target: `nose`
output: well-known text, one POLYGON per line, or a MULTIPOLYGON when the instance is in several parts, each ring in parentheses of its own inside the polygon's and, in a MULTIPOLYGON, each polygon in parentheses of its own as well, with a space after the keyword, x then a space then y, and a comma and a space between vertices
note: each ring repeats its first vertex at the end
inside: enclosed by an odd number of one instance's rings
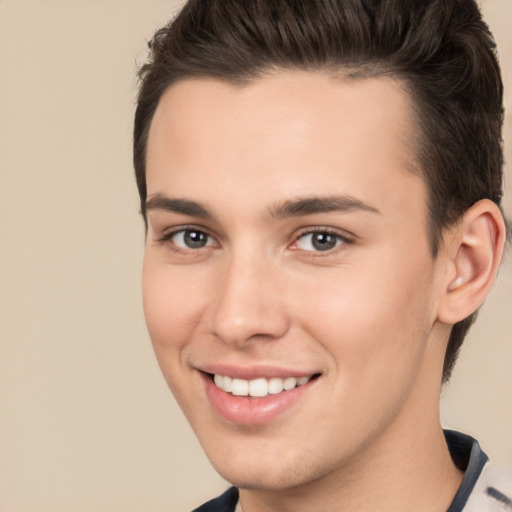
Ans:
POLYGON ((238 257, 234 255, 224 263, 216 278, 215 295, 210 305, 210 327, 213 334, 225 343, 238 346, 248 346, 249 342, 257 340, 274 340, 283 336, 289 330, 289 317, 285 308, 283 291, 280 285, 279 270, 262 256, 238 257))

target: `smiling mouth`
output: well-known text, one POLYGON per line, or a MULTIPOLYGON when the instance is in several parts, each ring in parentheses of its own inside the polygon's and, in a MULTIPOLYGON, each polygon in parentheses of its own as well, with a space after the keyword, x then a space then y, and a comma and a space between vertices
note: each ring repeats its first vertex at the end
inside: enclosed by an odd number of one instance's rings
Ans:
POLYGON ((259 398, 282 393, 304 385, 310 381, 317 378, 321 374, 315 374, 310 376, 300 377, 285 377, 259 378, 248 380, 215 374, 211 376, 216 387, 234 396, 247 397, 257 397, 259 398))

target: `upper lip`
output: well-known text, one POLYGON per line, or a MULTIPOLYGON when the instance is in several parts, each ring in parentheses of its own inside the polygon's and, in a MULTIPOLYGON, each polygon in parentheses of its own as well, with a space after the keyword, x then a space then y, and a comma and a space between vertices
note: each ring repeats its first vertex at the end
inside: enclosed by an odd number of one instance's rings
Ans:
POLYGON ((196 368, 204 373, 228 376, 246 380, 250 380, 258 378, 266 378, 279 377, 283 378, 292 377, 309 377, 321 373, 317 371, 300 370, 272 365, 259 365, 241 366, 219 363, 201 365, 203 366, 196 368))

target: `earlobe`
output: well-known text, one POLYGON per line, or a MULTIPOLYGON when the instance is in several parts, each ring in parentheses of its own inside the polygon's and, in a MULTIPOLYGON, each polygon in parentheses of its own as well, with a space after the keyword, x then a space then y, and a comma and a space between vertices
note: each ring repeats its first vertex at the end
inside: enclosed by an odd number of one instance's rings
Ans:
POLYGON ((502 256, 506 232, 505 223, 501 212, 497 205, 487 198, 476 203, 466 211, 461 220, 448 234, 449 258, 450 271, 447 275, 441 304, 438 317, 443 323, 454 324, 462 320, 476 311, 484 301, 490 290, 498 272, 502 256))

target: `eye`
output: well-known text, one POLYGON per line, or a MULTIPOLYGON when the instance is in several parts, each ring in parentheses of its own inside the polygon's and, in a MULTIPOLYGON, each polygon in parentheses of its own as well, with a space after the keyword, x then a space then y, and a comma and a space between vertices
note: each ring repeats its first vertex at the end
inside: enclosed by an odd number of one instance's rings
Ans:
POLYGON ((326 231, 315 231, 306 233, 297 238, 296 243, 296 248, 306 251, 310 251, 323 252, 331 250, 340 245, 347 242, 345 238, 338 234, 326 231))
POLYGON ((214 239, 204 232, 196 229, 182 229, 171 234, 167 239, 180 249, 200 249, 205 247, 214 245, 214 239))

